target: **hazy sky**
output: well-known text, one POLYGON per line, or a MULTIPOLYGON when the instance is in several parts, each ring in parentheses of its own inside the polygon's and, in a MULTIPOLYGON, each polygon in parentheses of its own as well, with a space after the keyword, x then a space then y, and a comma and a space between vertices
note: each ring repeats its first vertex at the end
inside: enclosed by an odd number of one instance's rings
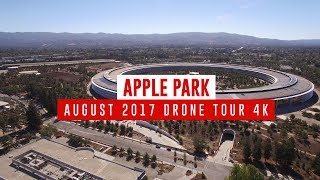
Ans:
POLYGON ((0 0, 0 31, 12 32, 95 32, 138 34, 185 32, 225 32, 243 34, 269 38, 288 39, 315 38, 320 39, 320 0, 0 0))

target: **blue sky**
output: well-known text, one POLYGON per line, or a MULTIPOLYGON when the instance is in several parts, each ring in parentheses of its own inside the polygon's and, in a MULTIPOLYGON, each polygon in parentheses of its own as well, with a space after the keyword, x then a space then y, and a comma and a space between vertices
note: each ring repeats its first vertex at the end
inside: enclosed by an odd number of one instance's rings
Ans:
POLYGON ((11 32, 74 32, 78 33, 87 32, 121 33, 132 34, 169 33, 180 32, 225 32, 243 34, 269 38, 286 39, 320 39, 320 0, 0 0, 0 31, 11 32))

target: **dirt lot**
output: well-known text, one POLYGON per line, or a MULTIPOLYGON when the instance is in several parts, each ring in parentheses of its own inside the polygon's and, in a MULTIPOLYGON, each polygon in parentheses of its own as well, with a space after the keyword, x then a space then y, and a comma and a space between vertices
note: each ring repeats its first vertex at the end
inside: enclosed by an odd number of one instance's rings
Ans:
POLYGON ((51 77, 55 79, 60 79, 64 81, 71 82, 73 82, 79 80, 79 79, 81 76, 81 75, 69 72, 50 72, 43 75, 50 77, 51 77))
POLYGON ((90 65, 88 66, 87 69, 90 73, 90 71, 95 71, 100 72, 104 70, 110 69, 122 66, 122 63, 100 63, 102 64, 98 64, 90 65))

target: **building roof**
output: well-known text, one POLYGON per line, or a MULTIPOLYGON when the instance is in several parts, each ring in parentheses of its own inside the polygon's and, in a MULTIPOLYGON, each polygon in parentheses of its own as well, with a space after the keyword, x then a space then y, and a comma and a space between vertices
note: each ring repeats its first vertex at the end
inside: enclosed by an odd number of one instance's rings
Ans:
POLYGON ((116 93, 117 89, 116 79, 117 75, 126 74, 142 74, 142 72, 153 71, 158 70, 161 68, 170 70, 178 68, 190 67, 192 69, 201 71, 201 69, 208 68, 217 68, 227 70, 236 70, 240 72, 249 76, 255 76, 266 80, 272 83, 266 86, 246 89, 216 90, 217 99, 276 99, 274 100, 288 99, 293 97, 297 97, 302 95, 313 91, 314 87, 313 83, 299 76, 274 70, 264 68, 245 66, 241 65, 219 64, 210 64, 188 63, 176 63, 174 64, 154 64, 126 67, 117 68, 101 72, 96 75, 92 78, 92 83, 111 92, 116 93))

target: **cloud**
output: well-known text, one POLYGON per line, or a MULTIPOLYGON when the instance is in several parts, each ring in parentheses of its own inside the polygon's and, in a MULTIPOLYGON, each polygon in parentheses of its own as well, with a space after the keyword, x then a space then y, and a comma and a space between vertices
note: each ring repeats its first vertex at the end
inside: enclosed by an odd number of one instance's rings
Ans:
POLYGON ((246 9, 256 6, 259 2, 261 0, 238 0, 236 1, 240 4, 239 7, 241 9, 246 9))
POLYGON ((215 20, 216 18, 216 22, 221 23, 225 23, 231 20, 232 18, 232 14, 225 14, 221 15, 216 16, 215 20))

